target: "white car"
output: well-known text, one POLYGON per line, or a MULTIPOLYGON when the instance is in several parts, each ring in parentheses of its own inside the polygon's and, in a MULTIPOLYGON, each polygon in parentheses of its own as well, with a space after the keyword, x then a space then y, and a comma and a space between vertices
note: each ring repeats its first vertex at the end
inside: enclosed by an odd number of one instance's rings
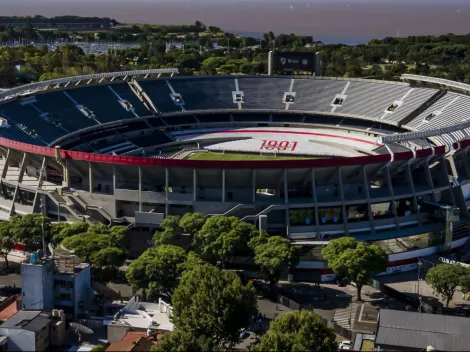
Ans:
POLYGON ((339 346, 339 350, 341 351, 342 350, 351 350, 352 348, 352 346, 351 341, 347 340, 343 341, 342 341, 339 346))

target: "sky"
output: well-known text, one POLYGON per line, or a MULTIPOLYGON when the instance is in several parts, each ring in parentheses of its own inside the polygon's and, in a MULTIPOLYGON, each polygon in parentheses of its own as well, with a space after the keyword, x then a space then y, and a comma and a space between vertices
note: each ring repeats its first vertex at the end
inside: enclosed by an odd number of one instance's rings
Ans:
POLYGON ((294 33, 300 35, 312 35, 316 39, 328 42, 341 42, 349 44, 364 42, 377 37, 381 38, 385 36, 454 33, 470 33, 470 0, 307 0, 303 1, 277 0, 145 0, 0 0, 0 15, 42 15, 46 16, 69 15, 108 17, 114 18, 121 22, 134 23, 175 24, 188 24, 198 20, 208 25, 218 26, 227 31, 263 33, 271 30, 275 33, 294 33))

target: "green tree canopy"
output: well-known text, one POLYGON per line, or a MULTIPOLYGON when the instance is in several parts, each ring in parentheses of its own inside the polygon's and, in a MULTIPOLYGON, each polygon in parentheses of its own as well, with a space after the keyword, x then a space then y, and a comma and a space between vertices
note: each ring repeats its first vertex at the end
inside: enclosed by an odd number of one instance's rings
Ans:
POLYGON ((155 234, 153 238, 154 244, 156 246, 163 244, 167 244, 170 242, 182 233, 182 230, 180 226, 180 222, 181 218, 180 216, 170 215, 165 218, 160 225, 160 229, 155 234))
POLYGON ((388 263, 388 257, 384 250, 380 247, 375 245, 370 245, 363 242, 358 242, 354 239, 347 237, 343 237, 338 239, 330 241, 328 245, 322 249, 322 255, 328 263, 328 266, 334 271, 336 275, 343 277, 351 281, 355 282, 357 291, 357 300, 362 300, 361 295, 361 291, 363 286, 369 283, 375 274, 385 271, 388 263))
POLYGON ((243 222, 235 217, 228 217, 220 215, 215 215, 206 220, 200 231, 195 234, 194 241, 194 246, 198 251, 203 259, 212 264, 216 264, 223 265, 224 262, 230 260, 235 254, 237 248, 244 247, 249 242, 250 238, 258 233, 254 226, 243 222))
POLYGON ((301 352, 306 351, 317 352, 336 352, 338 347, 334 330, 326 325, 320 316, 310 311, 303 310, 281 315, 272 321, 266 334, 263 335, 259 344, 251 347, 250 351, 260 352, 269 351, 296 351, 301 352))
POLYGON ((425 280, 442 298, 446 300, 446 307, 448 307, 449 303, 452 299, 455 292, 457 288, 460 284, 462 278, 466 275, 466 270, 462 267, 457 265, 443 264, 439 264, 430 269, 427 273, 425 280))
POLYGON ((109 248, 104 248, 94 253, 91 257, 91 263, 95 266, 99 268, 107 267, 111 267, 114 271, 123 264, 126 258, 125 252, 121 249, 114 247, 107 247, 109 248))
POLYGON ((236 273, 231 271, 222 271, 211 265, 206 264, 195 266, 192 270, 184 271, 179 285, 175 290, 172 301, 173 309, 173 322, 177 329, 193 334, 197 338, 204 336, 210 337, 216 346, 227 346, 237 342, 239 338, 239 329, 249 326, 252 316, 256 311, 256 293, 251 284, 244 286, 236 273))
POLYGON ((8 222, 0 222, 0 255, 4 258, 7 269, 9 269, 10 268, 8 258, 8 254, 12 251, 14 244, 14 242, 12 238, 12 228, 11 223, 7 221, 8 222))
POLYGON ((265 241, 259 241, 259 237, 253 238, 249 243, 255 254, 254 260, 256 264, 260 266, 262 272, 265 278, 270 283, 271 289, 278 282, 283 271, 290 265, 294 268, 298 263, 299 257, 297 249, 291 245, 290 241, 279 236, 265 238, 265 241))
POLYGON ((76 222, 71 224, 67 223, 61 223, 57 223, 52 225, 51 232, 53 242, 58 243, 71 236, 87 232, 89 227, 88 223, 82 222, 76 222))
POLYGON ((157 344, 152 347, 151 352, 185 352, 189 351, 194 352, 206 352, 215 351, 215 347, 210 339, 203 336, 197 338, 192 334, 188 332, 180 330, 177 330, 173 332, 162 337, 157 344))
POLYGON ((142 289, 151 295, 157 295, 164 294, 171 299, 173 293, 179 282, 182 273, 185 268, 186 254, 182 248, 170 245, 163 245, 151 248, 146 251, 138 258, 131 263, 127 271, 126 276, 134 291, 142 289))
POLYGON ((42 228, 44 228, 45 238, 45 242, 50 242, 50 236, 49 232, 51 225, 51 220, 47 217, 41 214, 29 214, 27 215, 15 215, 9 220, 13 233, 13 240, 17 243, 23 243, 27 250, 38 248, 42 248, 42 228))

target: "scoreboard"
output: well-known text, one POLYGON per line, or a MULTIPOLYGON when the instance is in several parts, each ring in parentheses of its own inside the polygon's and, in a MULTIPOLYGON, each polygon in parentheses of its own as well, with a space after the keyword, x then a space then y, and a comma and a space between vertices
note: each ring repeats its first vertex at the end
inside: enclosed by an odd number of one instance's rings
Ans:
POLYGON ((272 52, 272 66, 274 74, 290 74, 299 73, 297 74, 307 73, 312 74, 316 72, 317 64, 317 54, 310 52, 272 52))

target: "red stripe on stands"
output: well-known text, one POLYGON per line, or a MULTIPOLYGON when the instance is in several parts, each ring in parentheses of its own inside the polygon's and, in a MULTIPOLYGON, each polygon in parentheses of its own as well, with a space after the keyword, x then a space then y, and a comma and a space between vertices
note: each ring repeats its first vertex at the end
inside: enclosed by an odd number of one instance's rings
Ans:
POLYGON ((348 140, 359 142, 376 146, 383 146, 375 142, 370 141, 352 137, 342 136, 330 134, 322 133, 311 132, 299 131, 293 131, 271 130, 228 130, 226 131, 221 131, 199 132, 175 133, 172 135, 177 136, 186 136, 195 135, 210 134, 233 133, 271 133, 289 135, 287 134, 307 135, 327 137, 348 140))
MULTIPOLYGON (((272 169, 287 168, 285 169, 349 166, 376 164, 383 164, 391 161, 391 154, 386 154, 355 157, 347 157, 293 160, 242 161, 203 161, 172 159, 161 159, 142 157, 118 156, 80 152, 65 150, 60 150, 60 157, 64 159, 70 159, 98 163, 115 164, 137 166, 186 168, 197 169, 272 169)), ((0 146, 17 150, 23 152, 46 156, 55 157, 56 153, 56 149, 18 142, 3 138, 0 138, 0 146)), ((413 159, 413 153, 411 151, 394 154, 394 160, 397 161, 409 160, 413 159)), ((416 158, 421 158, 428 157, 433 155, 433 148, 416 150, 416 158)), ((440 155, 445 153, 445 147, 441 146, 434 148, 434 155, 440 155)))

